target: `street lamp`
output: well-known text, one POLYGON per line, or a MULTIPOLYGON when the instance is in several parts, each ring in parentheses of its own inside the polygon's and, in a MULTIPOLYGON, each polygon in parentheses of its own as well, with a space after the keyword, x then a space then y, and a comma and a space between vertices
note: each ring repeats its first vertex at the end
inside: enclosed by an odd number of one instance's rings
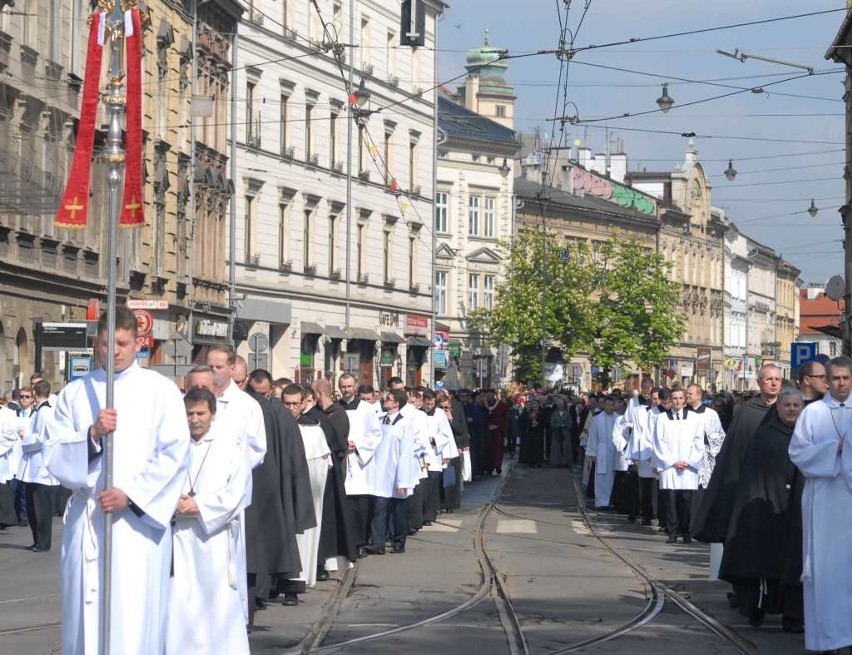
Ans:
POLYGON ((667 83, 662 83, 662 95, 655 101, 663 113, 667 113, 671 109, 675 102, 675 100, 669 95, 668 91, 668 87, 667 83))
POLYGON ((737 174, 737 170, 733 168, 732 164, 732 160, 729 160, 727 169, 723 172, 728 181, 734 181, 737 174))
POLYGON ((813 200, 812 198, 810 206, 807 210, 807 213, 813 218, 815 218, 819 210, 819 209, 815 204, 814 198, 813 200))
POLYGON ((364 79, 362 78, 357 88, 350 96, 350 105, 354 111, 356 109, 356 116, 358 110, 362 110, 369 100, 371 96, 370 91, 366 88, 364 79))

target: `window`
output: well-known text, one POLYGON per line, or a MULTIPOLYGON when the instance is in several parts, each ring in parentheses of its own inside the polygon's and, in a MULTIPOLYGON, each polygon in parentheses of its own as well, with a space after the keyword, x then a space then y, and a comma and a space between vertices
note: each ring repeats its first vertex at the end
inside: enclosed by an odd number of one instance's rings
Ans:
POLYGON ((391 232, 387 230, 383 230, 383 280, 386 285, 391 279, 391 232))
POLYGON ((369 19, 362 16, 361 20, 359 46, 358 50, 360 54, 361 71, 368 72, 369 62, 370 43, 369 34, 369 19))
POLYGON ((396 35, 392 32, 387 32, 386 51, 386 66, 389 83, 396 75, 396 35))
POLYGON ((357 227, 356 259, 357 271, 357 275, 360 280, 365 275, 364 267, 364 258, 365 252, 364 248, 365 224, 359 223, 357 227))
POLYGON ((253 222, 253 206, 254 196, 245 196, 244 234, 244 262, 249 264, 252 257, 252 247, 253 231, 254 227, 253 222))
POLYGON ((280 150, 280 154, 285 155, 287 154, 288 142, 288 109, 289 95, 281 93, 280 98, 279 129, 280 150))
POLYGON ((312 118, 314 106, 307 103, 305 113, 305 161, 310 161, 313 153, 313 141, 312 118))
POLYGON ((334 31, 332 37, 337 41, 343 40, 343 21, 342 4, 338 2, 333 3, 332 20, 332 24, 334 31))
POLYGON ((415 284, 416 261, 416 237, 412 235, 409 238, 408 258, 409 264, 408 270, 409 288, 413 288, 415 284))
POLYGON ((279 233, 278 238, 279 264, 283 264, 289 260, 288 236, 289 234, 289 204, 280 203, 279 206, 279 233))
POLYGON ((359 175, 366 171, 365 160, 365 150, 366 146, 365 141, 365 129, 363 124, 358 124, 358 171, 359 175))
POLYGON ((447 311, 447 271, 435 271, 435 307, 437 314, 446 315, 447 311))
POLYGON ((337 216, 333 215, 329 215, 329 222, 328 247, 329 276, 332 276, 335 272, 337 263, 336 258, 336 230, 337 216))
POLYGON ((486 309, 490 310, 494 308, 495 278, 493 275, 485 275, 483 280, 484 284, 484 292, 483 297, 485 310, 486 309))
POLYGON ((435 232, 442 233, 448 233, 448 194, 445 192, 437 192, 435 196, 435 200, 434 213, 435 211, 434 224, 435 232))
POLYGON ((409 184, 408 186, 409 190, 413 190, 415 186, 417 186, 416 182, 417 176, 417 168, 416 164, 417 160, 417 141, 410 141, 409 148, 409 184))
POLYGON ((495 109, 496 117, 501 118, 507 117, 506 116, 506 107, 503 105, 496 105, 495 109))
POLYGON ((495 235, 495 197, 485 197, 484 214, 484 236, 488 238, 493 238, 495 235))
POLYGON ((337 145, 337 139, 338 119, 339 115, 338 111, 332 110, 330 114, 329 141, 329 168, 335 169, 338 160, 337 145))
POLYGON ((479 225, 480 205, 480 198, 476 196, 471 196, 469 199, 469 225, 468 234, 474 236, 478 236, 480 229, 479 225))
POLYGON ((479 274, 469 274, 468 279, 468 309, 473 310, 479 308, 479 274))
POLYGON ((305 268, 311 265, 311 250, 310 246, 311 234, 312 210, 305 210, 304 213, 303 240, 303 263, 305 268))
POLYGON ((384 182, 388 185, 391 181, 391 174, 390 170, 391 166, 390 160, 391 156, 391 138, 392 134, 386 131, 384 136, 383 151, 383 162, 384 182))
POLYGON ((253 82, 249 81, 246 85, 245 114, 246 144, 253 145, 256 137, 254 119, 254 92, 257 85, 253 82))

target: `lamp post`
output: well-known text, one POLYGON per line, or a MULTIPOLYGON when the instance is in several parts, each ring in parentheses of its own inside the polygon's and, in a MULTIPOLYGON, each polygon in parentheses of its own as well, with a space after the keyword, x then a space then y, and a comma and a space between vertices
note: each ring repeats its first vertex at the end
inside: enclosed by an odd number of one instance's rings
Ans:
POLYGON ((729 160, 727 169, 723 172, 728 181, 734 181, 737 175, 737 170, 732 166, 732 160, 729 160))
POLYGON ((663 82, 662 89, 662 94, 656 101, 659 108, 663 113, 667 113, 673 106, 675 102, 674 98, 671 97, 668 92, 668 84, 663 82))
POLYGON ((815 204, 815 200, 813 198, 809 207, 806 212, 813 218, 815 218, 818 213, 819 209, 815 204))

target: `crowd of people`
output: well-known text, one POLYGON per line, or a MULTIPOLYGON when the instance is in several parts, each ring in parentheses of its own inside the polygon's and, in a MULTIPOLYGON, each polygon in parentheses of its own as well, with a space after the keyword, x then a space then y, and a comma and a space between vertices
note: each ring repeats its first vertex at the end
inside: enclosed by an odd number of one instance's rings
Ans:
MULTIPOLYGON (((767 364, 758 372, 758 394, 706 394, 698 385, 655 387, 649 378, 632 377, 626 391, 603 394, 501 394, 499 390, 439 392, 391 378, 384 390, 358 384, 351 374, 301 385, 253 370, 228 346, 210 346, 182 387, 136 363, 136 323, 132 311, 116 308, 114 407, 106 409, 106 376, 103 368, 67 385, 57 397, 39 374, 0 409, 0 527, 30 526, 34 553, 51 550, 51 521, 66 503, 61 568, 63 653, 99 652, 103 603, 109 602, 115 653, 246 653, 256 613, 274 603, 295 607, 306 590, 362 558, 405 554, 407 538, 460 506, 464 486, 484 476, 500 475, 506 456, 530 467, 563 467, 580 478, 591 506, 661 530, 669 543, 704 541, 722 555, 719 576, 732 585, 728 601, 758 627, 768 614, 781 614, 784 631, 804 632, 807 648, 829 652, 852 644, 847 610, 852 593, 852 558, 843 538, 852 528, 852 445, 852 416, 846 405, 852 382, 852 359, 803 365, 796 387, 783 382, 779 368, 767 364), (103 588, 104 515, 111 517, 113 582, 109 590, 103 588), (112 485, 106 485, 103 439, 111 435, 112 485)), ((107 330, 102 318, 96 339, 101 362, 107 357, 107 330)))

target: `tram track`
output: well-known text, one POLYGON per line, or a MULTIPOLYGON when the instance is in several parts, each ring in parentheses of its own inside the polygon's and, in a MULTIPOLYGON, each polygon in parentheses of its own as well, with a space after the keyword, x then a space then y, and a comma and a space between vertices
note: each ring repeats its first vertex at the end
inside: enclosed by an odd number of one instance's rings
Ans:
MULTIPOLYGON (((286 651, 286 655, 340 652, 347 648, 387 639, 405 632, 439 623, 464 614, 490 597, 494 603, 511 655, 529 655, 534 652, 558 655, 578 652, 619 639, 653 623, 668 605, 676 607, 684 614, 697 622, 742 655, 758 655, 757 647, 743 636, 724 625, 692 603, 682 594, 654 577, 639 563, 628 557, 601 534, 588 513, 576 479, 572 476, 577 502, 576 508, 589 535, 626 568, 641 582, 645 591, 645 602, 640 611, 627 620, 601 634, 556 648, 549 648, 538 651, 531 650, 523 624, 523 617, 509 591, 504 574, 497 566, 488 548, 486 527, 490 516, 496 514, 517 519, 532 520, 528 517, 507 511, 499 505, 502 492, 512 474, 511 468, 497 487, 490 501, 480 509, 472 536, 473 544, 481 574, 481 583, 475 593, 463 602, 445 611, 426 618, 371 634, 327 644, 326 639, 344 602, 351 591, 358 574, 358 564, 348 570, 325 607, 321 616, 296 649, 286 651)), ((567 524, 534 519, 540 523, 565 528, 567 524)))

